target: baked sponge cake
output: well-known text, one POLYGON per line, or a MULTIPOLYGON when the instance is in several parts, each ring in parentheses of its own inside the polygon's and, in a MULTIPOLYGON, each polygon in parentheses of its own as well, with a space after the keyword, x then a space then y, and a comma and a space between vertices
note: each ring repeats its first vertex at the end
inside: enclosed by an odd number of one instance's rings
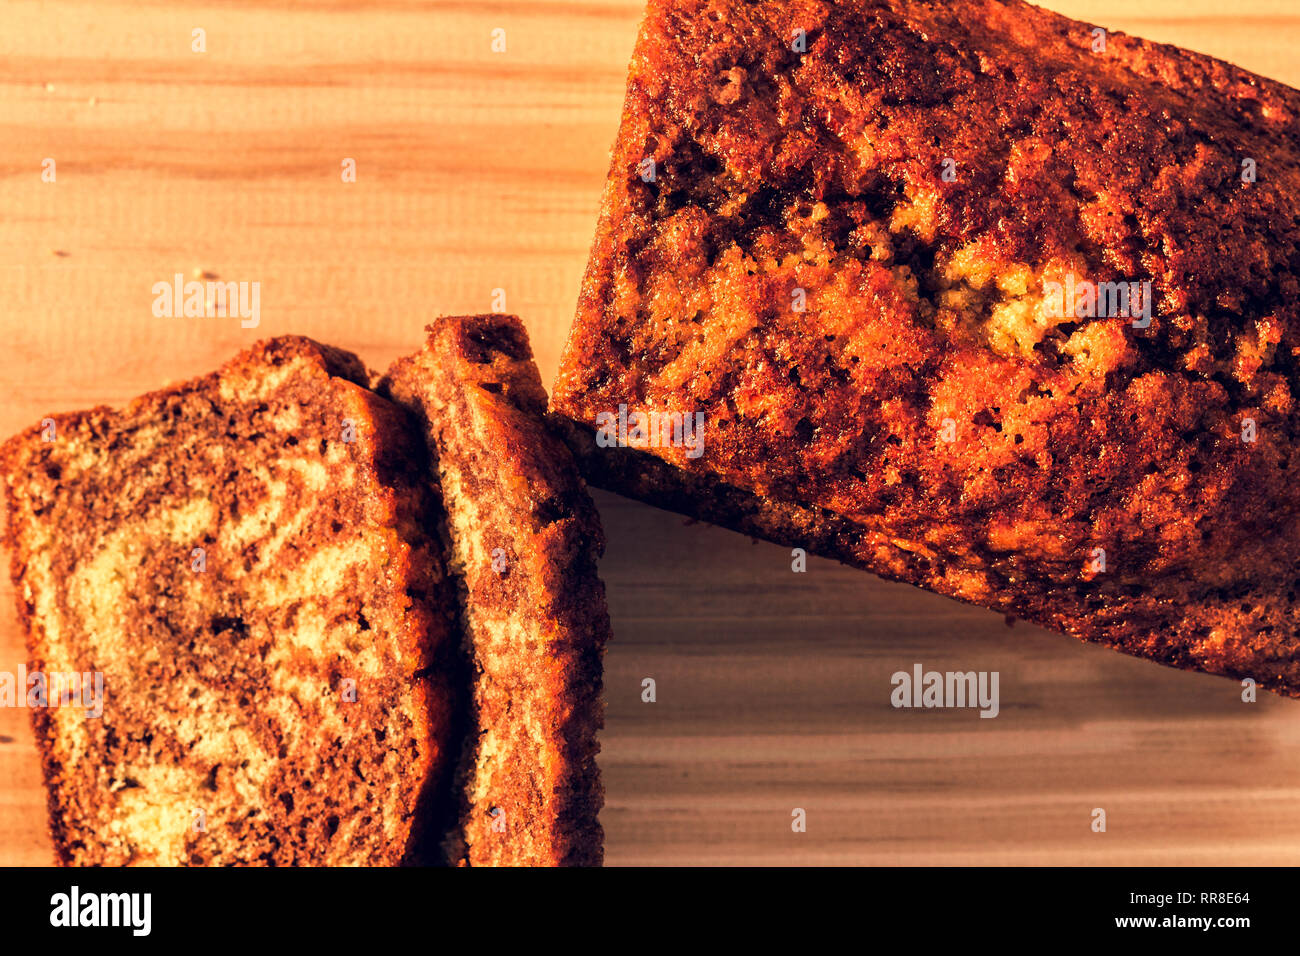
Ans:
POLYGON ((467 865, 595 865, 601 863, 603 840, 597 816, 603 796, 595 760, 601 721, 601 658, 610 629, 604 594, 595 563, 605 544, 595 511, 571 454, 546 421, 546 399, 522 323, 511 315, 445 317, 430 325, 424 350, 394 363, 379 388, 397 402, 416 411, 425 429, 436 478, 445 498, 447 563, 462 592, 462 643, 469 702, 456 788, 460 798, 459 823, 447 845, 450 861, 467 865))
POLYGON ((295 336, 260 342, 209 376, 144 396, 120 411, 104 408, 49 419, 0 447, 14 577, 34 674, 48 682, 48 700, 33 699, 57 859, 65 864, 478 865, 595 865, 603 858, 596 734, 601 722, 601 659, 610 626, 595 562, 604 545, 598 519, 571 455, 545 418, 546 401, 521 322, 511 316, 439 319, 424 350, 397 363, 377 388, 356 356, 295 336))
POLYGON ((436 860, 452 766, 453 689, 447 683, 455 611, 436 536, 438 506, 423 444, 407 413, 365 387, 369 376, 356 357, 303 338, 285 337, 257 344, 211 375, 141 397, 126 407, 55 416, 0 448, 9 518, 7 533, 33 673, 101 675, 103 696, 97 709, 53 700, 31 711, 42 756, 57 859, 75 865, 157 864, 382 865, 436 860))
POLYGON ((1298 359, 1300 92, 1216 59, 1085 25, 1015 0, 787 2, 651 0, 637 44, 592 253, 551 406, 574 423, 574 442, 591 482, 1172 666, 1246 678, 1285 695, 1300 696, 1300 616, 1295 575, 1300 549, 1298 359))

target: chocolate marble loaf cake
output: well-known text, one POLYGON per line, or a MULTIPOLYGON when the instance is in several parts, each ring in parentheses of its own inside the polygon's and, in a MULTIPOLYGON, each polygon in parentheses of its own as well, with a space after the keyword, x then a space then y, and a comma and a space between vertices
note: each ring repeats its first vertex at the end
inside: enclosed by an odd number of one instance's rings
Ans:
POLYGON ((9 441, 0 452, 9 515, 8 542, 34 672, 102 674, 102 714, 56 701, 32 710, 44 767, 56 855, 64 864, 387 864, 434 861, 446 822, 452 697, 441 655, 453 649, 454 606, 435 534, 439 506, 422 440, 407 413, 366 388, 367 373, 354 356, 302 338, 284 337, 254 345, 213 374, 136 399, 121 411, 103 408, 55 417, 9 441))
POLYGON ((843 0, 651 0, 631 64, 626 101, 590 261, 551 407, 574 422, 573 443, 592 482, 1166 664, 1253 680, 1282 694, 1300 696, 1299 509, 1299 291, 1300 92, 1207 56, 1106 31, 1014 0, 843 0), (705 439, 687 448, 676 420, 703 414, 705 439))
POLYGON ((595 563, 604 545, 598 519, 569 451, 546 422, 545 399, 522 324, 514 317, 478 316, 437 320, 422 351, 397 363, 376 390, 356 357, 300 337, 273 339, 243 352, 217 373, 137 399, 121 412, 105 408, 51 418, 0 447, 15 581, 35 675, 98 675, 99 703, 59 698, 33 709, 58 860, 70 864, 344 864, 595 865, 603 858, 596 734, 601 722, 601 657, 610 627, 595 563))
POLYGON ((602 833, 597 817, 603 795, 595 760, 601 720, 601 656, 610 631, 603 590, 594 565, 605 544, 596 512, 568 449, 551 431, 545 416, 546 399, 522 323, 512 315, 445 317, 430 325, 425 349, 394 364, 380 390, 417 411, 425 426, 437 480, 446 498, 448 564, 462 589, 463 637, 470 705, 457 787, 461 790, 460 826, 448 844, 452 860, 470 865, 596 865, 602 860, 602 833))

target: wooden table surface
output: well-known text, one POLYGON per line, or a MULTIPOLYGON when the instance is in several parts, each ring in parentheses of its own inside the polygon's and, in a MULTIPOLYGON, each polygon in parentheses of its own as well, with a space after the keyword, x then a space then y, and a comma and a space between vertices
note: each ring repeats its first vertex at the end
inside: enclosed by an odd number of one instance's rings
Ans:
MULTIPOLYGON (((0 437, 56 411, 109 402, 209 370, 257 337, 301 332, 355 351, 376 369, 419 344, 424 321, 436 314, 490 310, 495 289, 528 324, 545 381, 553 379, 587 253, 641 5, 634 0, 258 3, 2 2, 0 12, 0 437), (152 284, 197 272, 261 283, 261 326, 244 330, 237 319, 154 318, 152 284), (344 159, 356 160, 357 183, 340 181, 344 159), (194 29, 205 30, 206 53, 191 52, 194 29), (495 28, 505 30, 505 52, 491 50, 495 28), (56 180, 42 182, 44 160, 54 159, 56 180)), ((1300 703, 1269 697, 1245 705, 1234 682, 1170 671, 817 559, 795 575, 788 552, 602 492, 597 497, 611 543, 603 567, 616 635, 607 657, 608 722, 603 738, 608 863, 977 863, 1300 863, 1300 703), (986 721, 970 710, 892 710, 890 674, 919 662, 928 669, 1000 671, 1001 716, 986 721), (640 701, 642 678, 657 680, 657 702, 640 701), (791 832, 794 807, 808 812, 807 833, 791 832), (1091 811, 1107 810, 1107 832, 1091 832, 1091 811)), ((1050 2, 1067 15, 1204 51, 1300 87, 1300 9, 1282 0, 1119 2, 1050 2)), ((0 710, 0 864, 43 864, 50 858, 37 758, 24 710, 0 710)), ((23 655, 9 583, 0 586, 0 670, 14 671, 23 655)))

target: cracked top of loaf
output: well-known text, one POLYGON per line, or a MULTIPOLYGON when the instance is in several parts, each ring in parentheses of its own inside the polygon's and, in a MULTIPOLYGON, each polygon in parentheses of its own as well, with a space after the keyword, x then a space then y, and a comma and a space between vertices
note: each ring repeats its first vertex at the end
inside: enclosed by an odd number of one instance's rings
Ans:
POLYGON ((1297 193, 1300 189, 1300 92, 1207 56, 1110 32, 1019 2, 651 0, 630 68, 626 102, 587 272, 552 405, 584 424, 619 408, 706 413, 705 454, 693 459, 672 443, 647 449, 687 474, 822 512, 839 523, 857 564, 1167 663, 1253 677, 1293 693, 1300 687, 1294 581, 1298 543, 1293 436, 1297 434, 1297 193), (1086 290, 1119 290, 1133 293, 1088 304, 1086 290))

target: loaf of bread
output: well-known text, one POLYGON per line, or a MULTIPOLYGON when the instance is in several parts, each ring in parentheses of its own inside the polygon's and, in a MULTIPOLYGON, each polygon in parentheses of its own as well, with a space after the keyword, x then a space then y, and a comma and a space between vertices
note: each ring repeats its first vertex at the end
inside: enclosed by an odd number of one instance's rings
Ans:
POLYGON ((1298 362, 1300 92, 1207 56, 1102 30, 1014 0, 843 0, 651 0, 637 44, 597 232, 551 408, 572 421, 572 441, 591 482, 1169 665, 1248 679, 1286 695, 1300 695, 1300 619, 1295 570, 1300 559, 1298 362))

